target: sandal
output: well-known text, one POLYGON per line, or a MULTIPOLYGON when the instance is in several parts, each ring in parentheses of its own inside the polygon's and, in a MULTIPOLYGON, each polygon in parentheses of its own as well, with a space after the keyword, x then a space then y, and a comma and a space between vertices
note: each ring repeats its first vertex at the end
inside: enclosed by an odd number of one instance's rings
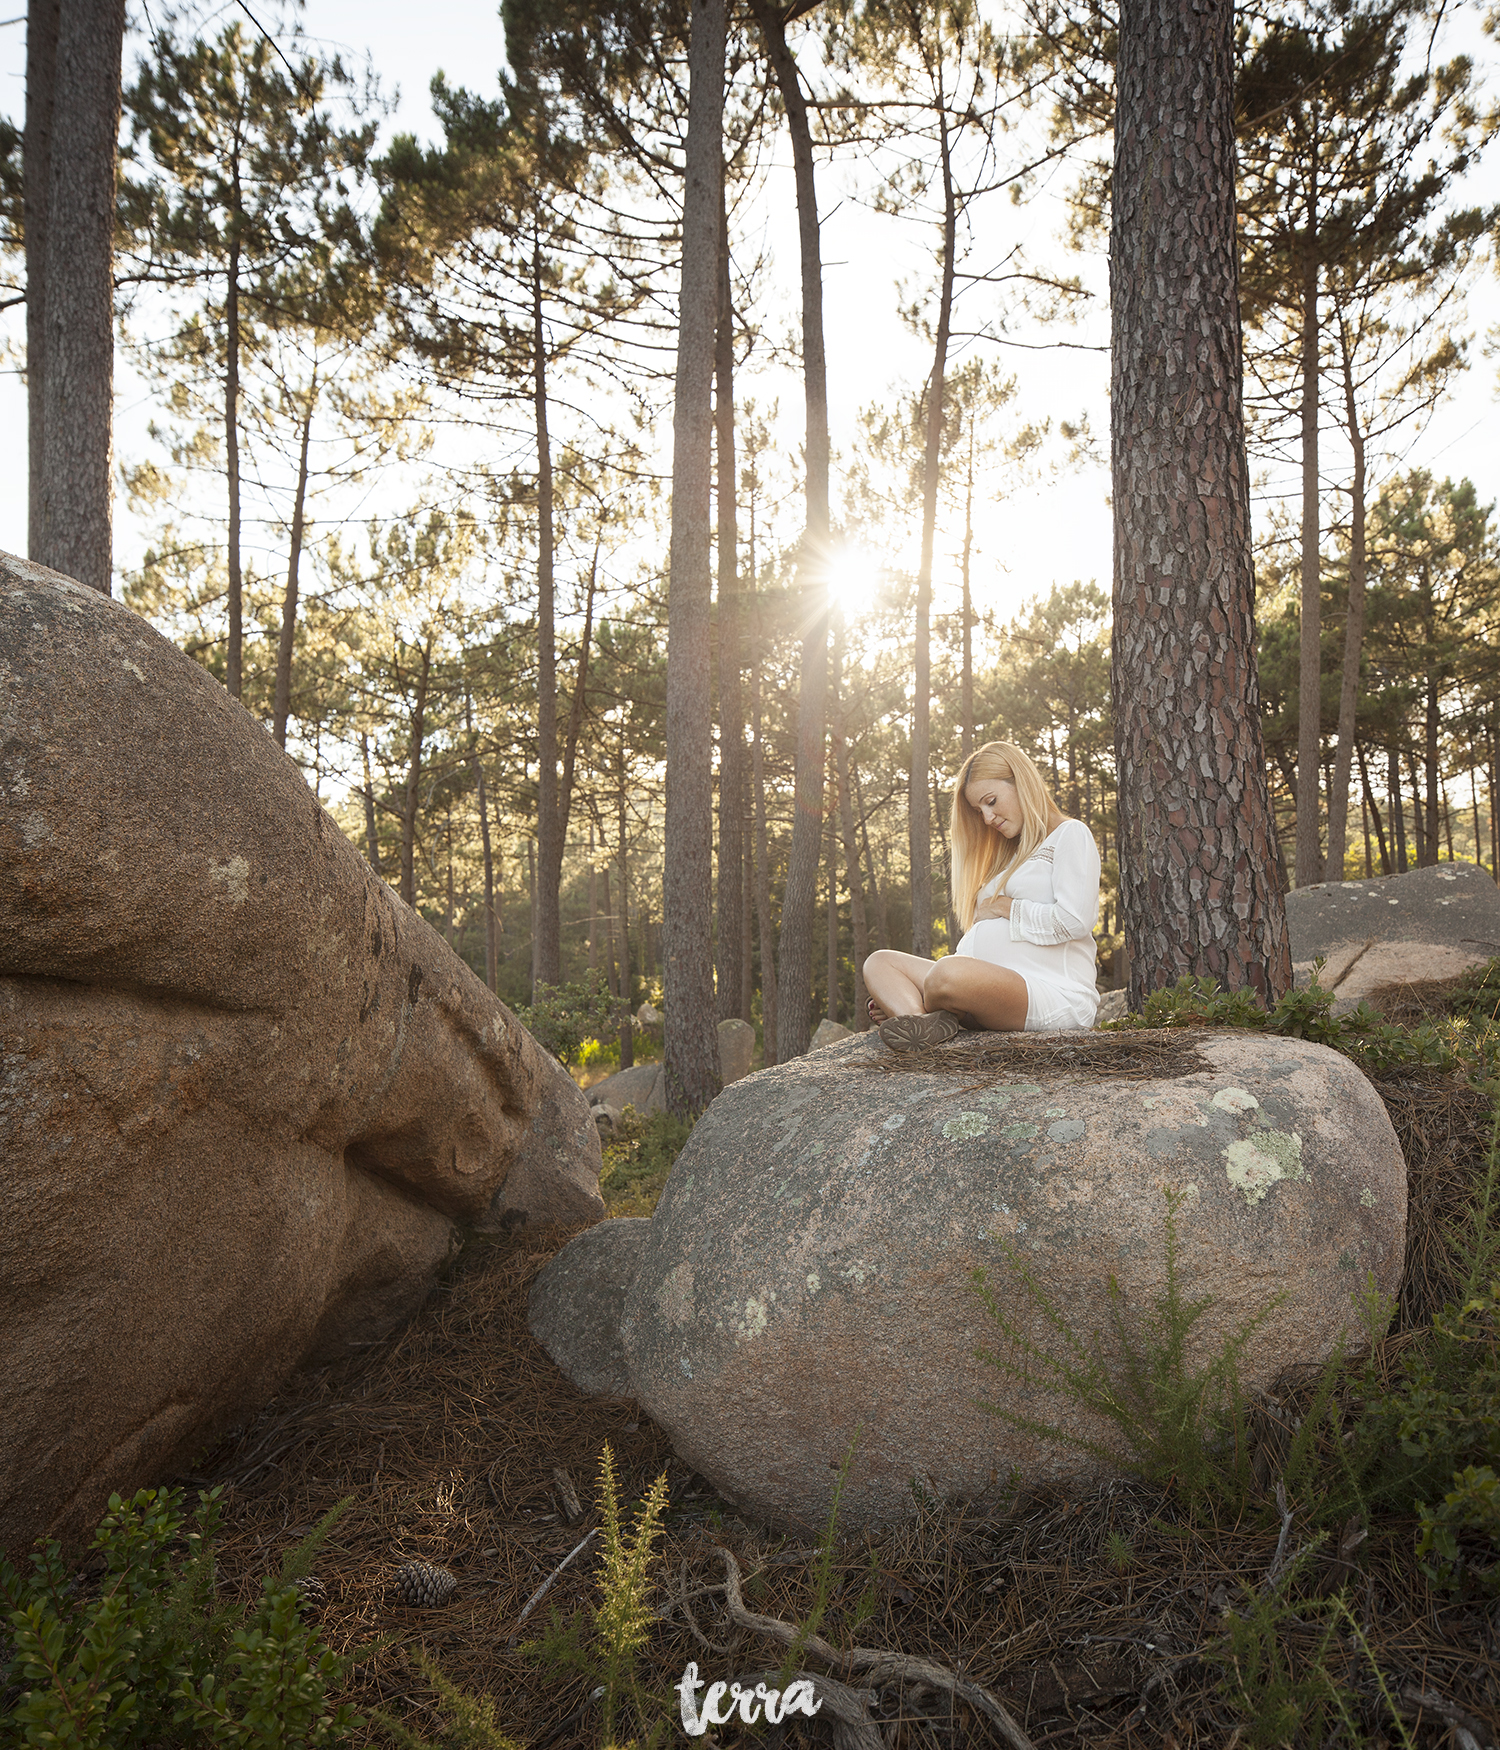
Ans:
POLYGON ((924 1014, 894 1016, 881 1023, 878 1028, 879 1037, 889 1050, 899 1053, 913 1053, 927 1050, 949 1043, 962 1029, 959 1018, 950 1012, 940 1010, 924 1014))

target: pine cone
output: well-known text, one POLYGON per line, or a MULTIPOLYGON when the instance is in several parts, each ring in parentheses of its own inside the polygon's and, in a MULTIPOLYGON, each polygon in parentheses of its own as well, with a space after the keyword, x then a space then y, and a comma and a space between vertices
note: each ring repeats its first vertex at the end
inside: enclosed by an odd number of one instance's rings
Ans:
POLYGON ((409 1606, 423 1608, 440 1606, 448 1601, 457 1587, 456 1577, 445 1568, 421 1561, 410 1561, 396 1569, 395 1580, 403 1602, 409 1606))

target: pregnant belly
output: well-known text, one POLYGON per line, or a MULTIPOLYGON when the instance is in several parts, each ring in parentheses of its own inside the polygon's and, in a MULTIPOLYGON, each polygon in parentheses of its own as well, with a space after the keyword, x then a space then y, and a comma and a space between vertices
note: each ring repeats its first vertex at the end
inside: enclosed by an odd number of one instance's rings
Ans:
POLYGON ((977 958, 1001 966, 1011 966, 1015 960, 1015 946, 1011 939, 1009 921, 1003 918, 981 920, 972 926, 959 943, 956 953, 977 958))

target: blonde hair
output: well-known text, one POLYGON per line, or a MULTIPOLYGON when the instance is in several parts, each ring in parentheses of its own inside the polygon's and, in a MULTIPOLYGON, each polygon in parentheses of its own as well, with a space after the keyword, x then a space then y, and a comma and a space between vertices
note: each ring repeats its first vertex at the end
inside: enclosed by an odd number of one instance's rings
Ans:
POLYGON ((971 929, 980 891, 999 872, 1005 879, 1040 846, 1049 833, 1048 821, 1057 810, 1035 764, 1020 748, 1006 741, 984 743, 963 764, 954 783, 950 824, 953 903, 963 930, 971 929), (1012 841, 985 825, 982 815, 966 800, 966 785, 987 779, 1011 780, 1018 793, 1023 825, 1019 836, 1012 841))

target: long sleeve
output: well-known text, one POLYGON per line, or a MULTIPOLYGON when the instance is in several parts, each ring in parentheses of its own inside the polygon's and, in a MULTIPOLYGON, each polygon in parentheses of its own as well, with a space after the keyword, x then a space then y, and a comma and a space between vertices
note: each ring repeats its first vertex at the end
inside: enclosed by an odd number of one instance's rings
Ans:
POLYGON ((1082 822, 1068 822, 1057 836, 1053 860, 1053 903, 1015 898, 1010 911, 1010 932, 1013 939, 1047 947, 1090 936, 1097 919, 1099 902, 1100 856, 1093 835, 1082 822))

